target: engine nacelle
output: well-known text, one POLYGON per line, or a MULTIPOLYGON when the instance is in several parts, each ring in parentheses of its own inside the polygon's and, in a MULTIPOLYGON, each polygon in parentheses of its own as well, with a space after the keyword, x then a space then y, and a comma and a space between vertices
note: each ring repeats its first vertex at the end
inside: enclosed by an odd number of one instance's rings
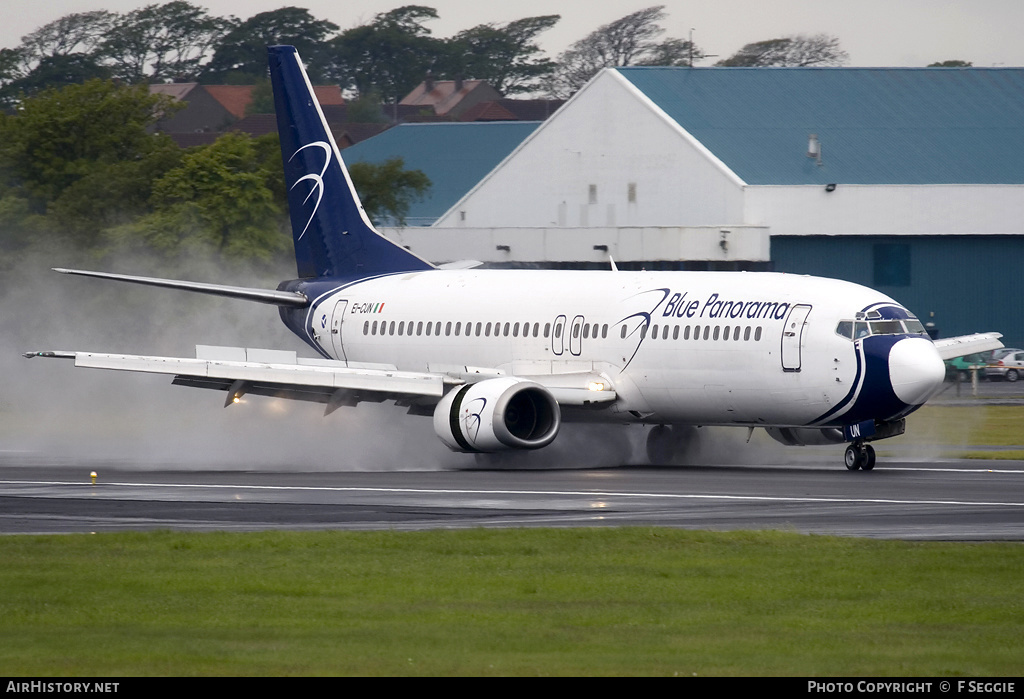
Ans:
POLYGON ((788 446, 824 445, 841 443, 845 442, 842 430, 835 428, 799 428, 777 427, 765 427, 766 432, 777 441, 788 446))
POLYGON ((436 406, 433 417, 435 432, 451 450, 463 452, 493 452, 512 449, 539 449, 551 443, 557 435, 560 425, 560 409, 552 394, 538 383, 511 377, 489 379, 456 388, 447 393, 436 406))

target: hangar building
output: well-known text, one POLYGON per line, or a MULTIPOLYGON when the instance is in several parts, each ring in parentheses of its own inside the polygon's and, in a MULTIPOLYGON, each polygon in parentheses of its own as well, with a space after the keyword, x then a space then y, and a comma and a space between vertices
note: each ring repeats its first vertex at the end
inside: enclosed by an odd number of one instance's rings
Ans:
POLYGON ((745 69, 632 67, 604 70, 549 119, 541 124, 426 229, 405 228, 391 233, 429 259, 469 257, 498 264, 606 265, 608 256, 645 268, 764 269, 842 278, 872 286, 900 300, 946 335, 992 330, 1003 331, 1007 344, 1024 345, 1024 295, 1016 281, 1024 253, 1024 69, 780 68, 745 69))

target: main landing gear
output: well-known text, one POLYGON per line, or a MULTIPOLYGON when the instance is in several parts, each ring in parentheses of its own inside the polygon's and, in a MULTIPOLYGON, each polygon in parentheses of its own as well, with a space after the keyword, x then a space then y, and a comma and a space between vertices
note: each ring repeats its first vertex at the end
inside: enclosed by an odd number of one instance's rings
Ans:
POLYGON ((853 471, 860 469, 861 470, 869 471, 874 468, 876 457, 874 448, 869 444, 859 441, 851 444, 846 448, 844 461, 847 469, 853 471))

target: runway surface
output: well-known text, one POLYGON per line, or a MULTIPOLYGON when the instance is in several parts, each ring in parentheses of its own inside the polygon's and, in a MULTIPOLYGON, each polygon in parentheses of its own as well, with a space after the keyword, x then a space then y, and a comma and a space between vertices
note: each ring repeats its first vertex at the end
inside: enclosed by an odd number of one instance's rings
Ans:
POLYGON ((1024 540, 1024 462, 944 460, 927 463, 889 460, 871 472, 848 472, 833 458, 790 465, 698 466, 669 468, 623 467, 605 469, 336 472, 136 470, 99 464, 53 466, 45 464, 0 466, 0 533, 91 532, 158 529, 247 531, 277 529, 380 529, 413 530, 434 528, 651 525, 712 530, 775 529, 809 533, 915 540, 1024 540), (95 485, 89 481, 92 468, 99 474, 95 485))

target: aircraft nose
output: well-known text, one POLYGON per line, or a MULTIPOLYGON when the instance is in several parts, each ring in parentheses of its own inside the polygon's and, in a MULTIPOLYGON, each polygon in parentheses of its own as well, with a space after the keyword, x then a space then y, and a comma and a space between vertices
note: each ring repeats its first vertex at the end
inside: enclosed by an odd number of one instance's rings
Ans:
POLYGON ((942 384, 945 372, 944 364, 932 342, 924 338, 904 338, 893 346, 889 355, 889 371, 892 388, 897 397, 907 405, 921 405, 938 391, 942 384))

